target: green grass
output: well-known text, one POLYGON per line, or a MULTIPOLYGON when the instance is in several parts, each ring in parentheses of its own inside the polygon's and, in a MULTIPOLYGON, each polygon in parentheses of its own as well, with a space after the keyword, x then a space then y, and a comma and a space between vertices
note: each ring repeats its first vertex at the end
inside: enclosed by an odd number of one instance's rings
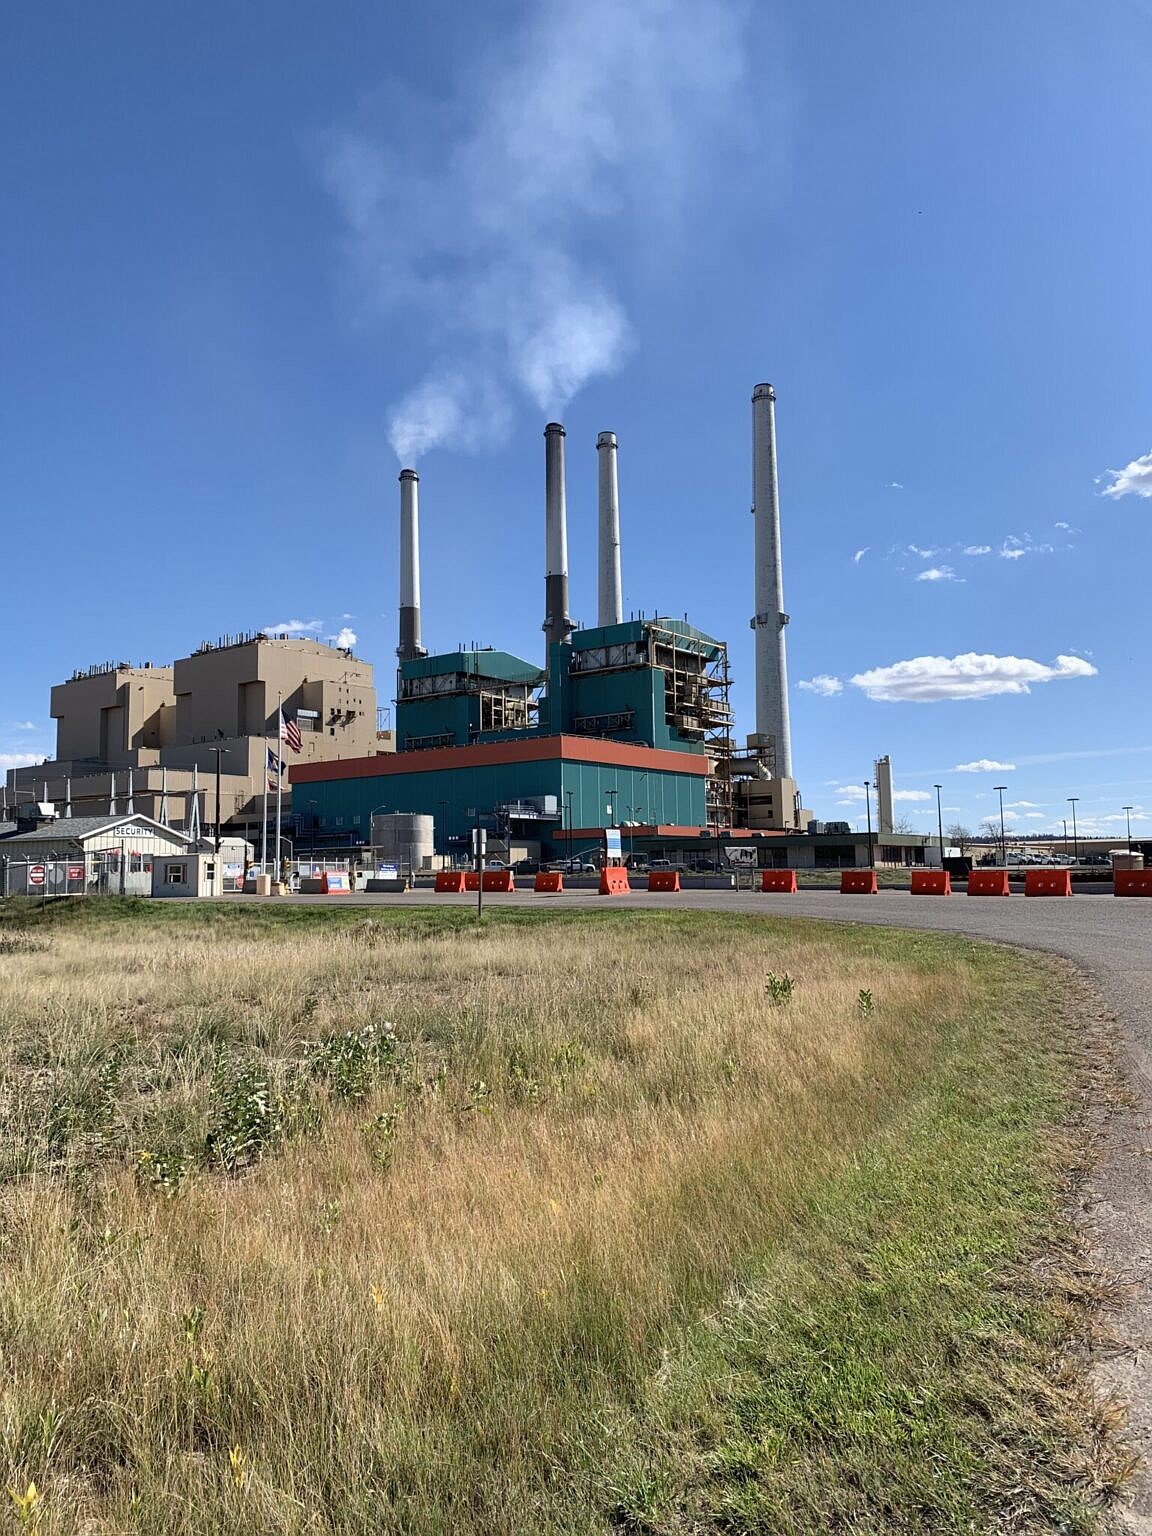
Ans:
POLYGON ((56 1534, 136 1531, 163 1536, 479 1532, 662 1535, 1095 1532, 1126 1468, 1112 1415, 1093 1402, 1082 1363, 1094 1289, 1061 1212, 1083 1154, 1073 1117, 1100 1042, 1083 1038, 1063 972, 1052 962, 959 938, 710 913, 492 909, 482 928, 460 907, 374 910, 109 900, 0 910, 0 1335, 0 1485, 12 1483, 8 1522, 56 1534), (142 1160, 160 1152, 183 1158, 175 1178, 142 1160), (395 1046, 372 1031, 395 1020, 395 1046))

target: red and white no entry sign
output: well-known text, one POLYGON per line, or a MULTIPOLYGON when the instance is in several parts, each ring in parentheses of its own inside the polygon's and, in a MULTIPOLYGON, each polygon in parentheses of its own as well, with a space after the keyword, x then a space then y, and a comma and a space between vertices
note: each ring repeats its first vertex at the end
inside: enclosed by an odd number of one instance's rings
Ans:
POLYGON ((45 866, 41 865, 31 865, 28 870, 27 881, 30 886, 42 886, 45 882, 45 866))

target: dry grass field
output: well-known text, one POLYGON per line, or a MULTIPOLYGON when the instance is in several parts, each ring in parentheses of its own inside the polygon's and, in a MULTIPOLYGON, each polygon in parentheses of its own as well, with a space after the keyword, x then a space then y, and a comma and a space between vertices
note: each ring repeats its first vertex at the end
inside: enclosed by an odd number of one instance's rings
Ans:
POLYGON ((1065 1245, 1057 1201, 1074 1147, 1060 1131, 1080 1071, 1055 976, 1042 964, 961 940, 679 913, 496 914, 479 930, 468 914, 180 909, 116 902, 63 912, 0 912, 0 1459, 9 1528, 55 1533, 448 1533, 1090 1531, 1118 1473, 1110 1431, 1069 1355, 1085 1322, 1072 1288, 1035 1260, 1065 1245))

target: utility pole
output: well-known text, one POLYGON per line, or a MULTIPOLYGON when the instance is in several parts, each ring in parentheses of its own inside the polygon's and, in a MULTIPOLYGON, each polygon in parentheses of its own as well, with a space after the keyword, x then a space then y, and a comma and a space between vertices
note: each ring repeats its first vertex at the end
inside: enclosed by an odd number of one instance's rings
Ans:
POLYGON ((1122 807, 1126 816, 1127 840, 1127 847, 1130 855, 1132 852, 1132 840, 1130 820, 1130 816, 1134 807, 1130 805, 1126 805, 1122 807))
POLYGON ((936 792, 938 815, 938 827, 939 843, 941 863, 941 870, 944 866, 944 838, 942 822, 941 792, 943 787, 939 784, 935 784, 934 787, 936 792))
POLYGON ((999 806, 1001 837, 1002 866, 1007 868, 1006 840, 1004 819, 1003 792, 1009 786, 993 786, 999 796, 999 806))
POLYGON ((1073 851, 1074 863, 1078 865, 1079 861, 1078 846, 1078 835, 1076 815, 1076 805, 1079 797, 1068 797, 1068 800, 1072 807, 1073 837, 1073 851))
POLYGON ((228 749, 214 745, 209 750, 215 754, 215 830, 214 847, 217 864, 219 865, 221 841, 221 757, 227 753, 228 749))
POLYGON ((483 900, 483 875, 486 834, 481 825, 481 813, 477 806, 473 836, 474 867, 477 881, 477 916, 478 922, 482 920, 483 900))
POLYGON ((871 812, 871 804, 870 793, 872 786, 871 781, 864 781, 866 804, 868 850, 869 868, 875 870, 875 862, 871 812))

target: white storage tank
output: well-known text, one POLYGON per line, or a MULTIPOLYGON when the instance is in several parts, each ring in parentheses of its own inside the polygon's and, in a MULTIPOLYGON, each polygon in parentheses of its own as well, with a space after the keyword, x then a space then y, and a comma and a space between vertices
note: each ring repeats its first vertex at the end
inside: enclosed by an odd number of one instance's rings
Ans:
POLYGON ((434 842, 434 817, 424 813, 374 813, 371 819, 371 841, 374 860, 384 864, 396 864, 417 871, 433 868, 434 842))

